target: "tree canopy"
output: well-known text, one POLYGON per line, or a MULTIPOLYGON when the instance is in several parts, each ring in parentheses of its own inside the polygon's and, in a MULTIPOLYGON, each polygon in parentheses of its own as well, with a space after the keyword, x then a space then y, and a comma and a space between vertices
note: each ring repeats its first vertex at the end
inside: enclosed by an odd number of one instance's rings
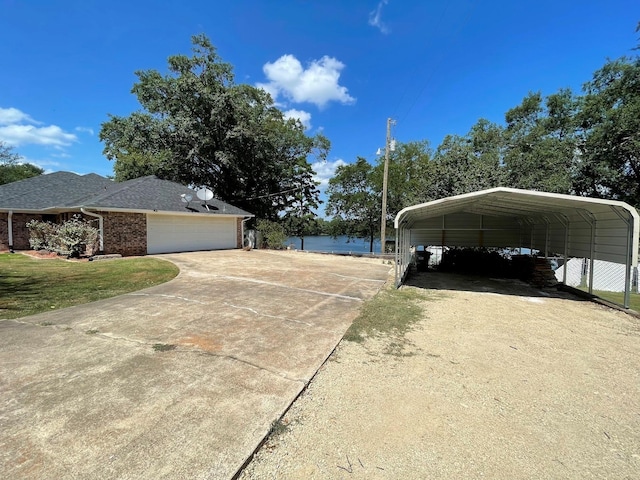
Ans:
MULTIPOLYGON (((500 186, 576 195, 620 199, 640 209, 640 56, 608 60, 583 87, 583 95, 577 95, 567 88, 544 97, 540 92, 529 92, 519 104, 506 112, 504 126, 481 119, 464 135, 447 135, 434 152, 430 152, 427 141, 402 143, 390 155, 388 186, 388 222, 404 207, 445 197, 500 186)), ((378 157, 375 167, 359 156, 356 163, 340 168, 330 183, 327 213, 340 216, 331 224, 342 233, 354 231, 372 239, 379 233, 383 158, 378 157)))
POLYGON ((22 157, 18 154, 14 152, 12 147, 0 141, 0 185, 1 185, 21 180, 40 175, 44 173, 43 169, 32 164, 22 162, 22 157))
POLYGON ((263 218, 274 219, 289 209, 316 205, 319 199, 308 157, 325 158, 329 148, 329 141, 321 135, 307 136, 301 123, 294 119, 286 119, 265 90, 248 85, 235 83, 232 66, 222 61, 206 35, 192 36, 193 56, 177 55, 168 58, 168 73, 164 75, 155 70, 137 71, 138 82, 134 84, 132 91, 138 99, 142 109, 125 117, 112 115, 102 126, 100 133, 106 157, 114 162, 115 179, 119 181, 151 174, 188 185, 210 187, 216 196, 263 218))
POLYGON ((380 191, 376 186, 374 180, 374 168, 362 157, 358 157, 355 163, 339 166, 334 177, 330 179, 327 191, 328 199, 326 210, 327 214, 335 217, 334 225, 339 225, 341 233, 353 238, 368 238, 370 242, 370 252, 373 251, 374 240, 379 232, 381 215, 380 198, 380 191))
POLYGON ((640 208, 640 58, 631 59, 624 58, 608 62, 594 74, 593 79, 585 85, 586 94, 583 99, 583 106, 578 115, 583 131, 579 165, 580 177, 576 183, 576 189, 579 194, 619 199, 640 208))

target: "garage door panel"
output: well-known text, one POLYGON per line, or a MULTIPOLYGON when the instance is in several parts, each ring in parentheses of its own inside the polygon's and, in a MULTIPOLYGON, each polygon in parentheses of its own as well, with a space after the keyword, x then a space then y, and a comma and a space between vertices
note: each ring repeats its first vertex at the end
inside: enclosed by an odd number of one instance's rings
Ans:
POLYGON ((149 254, 188 251, 226 249, 236 248, 236 221, 235 217, 227 218, 199 216, 148 215, 147 222, 148 227, 147 236, 147 250, 149 254))

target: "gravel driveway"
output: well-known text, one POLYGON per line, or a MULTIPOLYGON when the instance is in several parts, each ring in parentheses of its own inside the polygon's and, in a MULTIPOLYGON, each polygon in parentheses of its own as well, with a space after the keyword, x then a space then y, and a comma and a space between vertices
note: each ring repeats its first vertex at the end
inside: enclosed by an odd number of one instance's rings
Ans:
POLYGON ((407 288, 420 289, 425 296, 423 320, 407 335, 403 357, 385 354, 389 343, 398 341, 388 336, 368 339, 363 345, 344 341, 284 417, 285 431, 268 441, 240 477, 244 479, 407 479, 444 478, 541 479, 640 478, 640 320, 630 315, 553 291, 539 291, 521 283, 469 278, 428 272, 415 277, 407 288))

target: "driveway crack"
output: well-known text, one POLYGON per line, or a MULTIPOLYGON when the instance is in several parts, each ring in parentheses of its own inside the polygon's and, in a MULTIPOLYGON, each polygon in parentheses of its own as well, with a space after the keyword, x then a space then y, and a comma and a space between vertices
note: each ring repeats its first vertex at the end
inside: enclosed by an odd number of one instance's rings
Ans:
POLYGON ((305 384, 307 380, 303 378, 299 378, 291 377, 284 372, 261 365, 230 354, 219 354, 202 350, 183 348, 175 349, 174 352, 200 355, 228 359, 239 362, 254 368, 282 378, 286 380, 305 384))

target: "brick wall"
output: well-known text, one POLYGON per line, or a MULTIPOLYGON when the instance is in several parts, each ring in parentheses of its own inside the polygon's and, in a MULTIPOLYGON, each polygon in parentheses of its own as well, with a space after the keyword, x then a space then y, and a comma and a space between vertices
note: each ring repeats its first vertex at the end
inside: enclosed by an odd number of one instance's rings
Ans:
POLYGON ((6 250, 9 248, 8 235, 8 213, 0 213, 0 251, 6 250))
POLYGON ((145 214, 139 213, 100 212, 104 219, 104 254, 120 254, 124 256, 146 255, 147 251, 147 223, 145 214))
MULTIPOLYGON (((14 213, 12 218, 13 234, 13 248, 17 250, 28 250, 31 248, 29 242, 29 231, 26 224, 33 219, 41 221, 43 215, 14 213)), ((8 213, 2 213, 0 216, 0 250, 6 250, 10 247, 8 233, 8 213)))

